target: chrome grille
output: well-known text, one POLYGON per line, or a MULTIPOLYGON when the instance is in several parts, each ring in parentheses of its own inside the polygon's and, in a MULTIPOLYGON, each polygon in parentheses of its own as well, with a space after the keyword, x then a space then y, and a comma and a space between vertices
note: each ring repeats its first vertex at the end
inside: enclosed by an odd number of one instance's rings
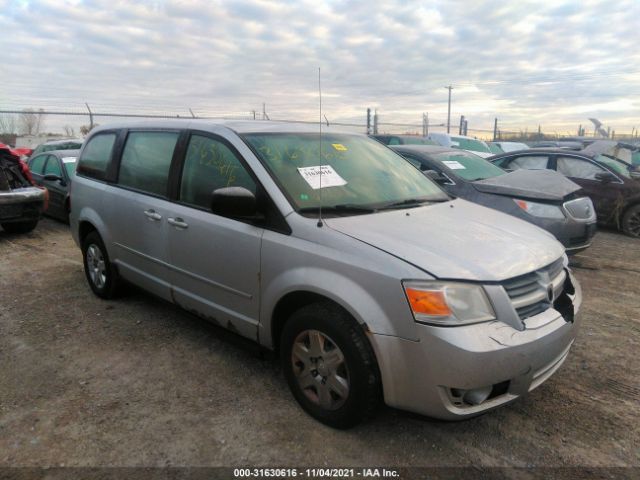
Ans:
POLYGON ((589 197, 582 197, 577 199, 566 202, 563 205, 567 212, 574 218, 580 220, 595 220, 595 210, 592 202, 589 197))
POLYGON ((533 272, 510 279, 501 283, 521 320, 539 314, 551 307, 554 299, 558 297, 562 290, 566 276, 563 266, 563 258, 561 257, 550 265, 533 272), (550 289, 553 293, 550 299, 550 289))

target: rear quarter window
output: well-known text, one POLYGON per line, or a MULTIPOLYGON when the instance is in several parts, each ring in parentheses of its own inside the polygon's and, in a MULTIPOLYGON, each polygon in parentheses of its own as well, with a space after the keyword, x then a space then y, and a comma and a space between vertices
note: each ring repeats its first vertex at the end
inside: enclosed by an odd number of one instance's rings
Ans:
POLYGON ((93 136, 86 145, 78 162, 77 173, 86 176, 102 180, 105 177, 107 169, 111 160, 113 148, 116 138, 116 133, 106 133, 93 136))

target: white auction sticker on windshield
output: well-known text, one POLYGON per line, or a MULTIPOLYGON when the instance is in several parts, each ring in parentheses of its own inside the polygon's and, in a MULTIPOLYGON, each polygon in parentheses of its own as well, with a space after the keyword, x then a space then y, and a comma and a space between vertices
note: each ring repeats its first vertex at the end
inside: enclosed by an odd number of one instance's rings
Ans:
POLYGON ((453 170, 461 169, 465 169, 466 167, 457 161, 443 161, 443 164, 449 168, 453 170))
POLYGON ((311 188, 315 190, 322 188, 347 185, 347 182, 343 178, 339 176, 335 170, 329 165, 324 165, 322 166, 317 166, 298 168, 298 171, 311 188))

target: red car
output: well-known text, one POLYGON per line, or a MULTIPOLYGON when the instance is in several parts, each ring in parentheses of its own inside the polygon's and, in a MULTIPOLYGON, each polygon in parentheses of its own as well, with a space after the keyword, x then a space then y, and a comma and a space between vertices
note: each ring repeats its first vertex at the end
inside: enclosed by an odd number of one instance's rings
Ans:
POLYGON ((34 186, 33 179, 27 166, 20 158, 19 154, 6 145, 0 143, 0 225, 8 233, 25 233, 34 229, 38 223, 41 213, 46 210, 48 199, 48 192, 44 189, 34 186))

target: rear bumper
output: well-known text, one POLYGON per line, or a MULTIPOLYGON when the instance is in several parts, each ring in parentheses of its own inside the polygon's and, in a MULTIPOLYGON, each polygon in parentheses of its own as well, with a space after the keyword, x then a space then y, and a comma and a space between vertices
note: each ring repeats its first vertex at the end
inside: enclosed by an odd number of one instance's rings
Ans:
POLYGON ((15 222, 27 220, 31 220, 39 218, 43 208, 45 196, 45 190, 34 187, 25 187, 27 188, 16 189, 4 192, 0 192, 0 221, 5 222, 15 222))
MULTIPOLYGON (((500 321, 450 328, 418 325, 418 341, 413 341, 396 337, 372 334, 370 338, 377 356, 382 377, 385 402, 390 406, 437 418, 452 420, 474 416, 514 400, 539 386, 555 372, 566 359, 578 327, 577 321, 569 322, 556 310, 552 308, 525 321, 525 329, 518 330, 500 321), (468 401, 465 395, 486 390, 488 398, 476 404, 468 401)), ((579 308, 582 297, 579 285, 574 280, 575 294, 570 296, 575 313, 579 308)))

